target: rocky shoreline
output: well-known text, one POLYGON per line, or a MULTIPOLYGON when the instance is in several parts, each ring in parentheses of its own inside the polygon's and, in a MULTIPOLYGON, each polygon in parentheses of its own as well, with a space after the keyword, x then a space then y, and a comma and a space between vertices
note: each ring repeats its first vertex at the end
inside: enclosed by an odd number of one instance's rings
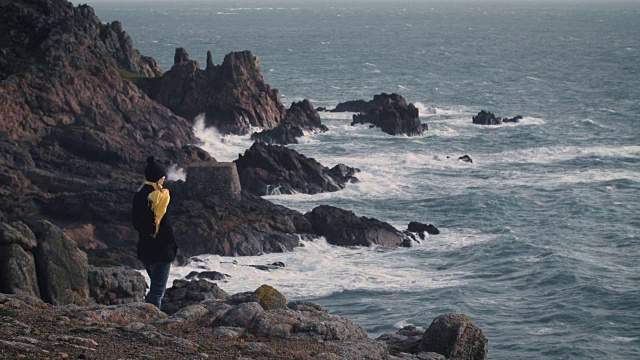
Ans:
MULTIPOLYGON (((284 108, 277 91, 264 81, 258 59, 249 51, 229 53, 218 66, 209 51, 205 70, 181 48, 176 49, 173 67, 164 74, 153 59, 140 54, 118 21, 104 25, 89 6, 54 0, 12 0, 0 2, 0 197, 0 294, 0 314, 0 355, 11 358, 113 358, 114 352, 123 357, 137 357, 141 348, 146 356, 171 355, 175 358, 248 358, 393 359, 484 359, 487 353, 486 337, 463 315, 448 315, 431 325, 448 324, 431 336, 428 331, 408 328, 375 341, 349 319, 331 315, 317 304, 287 300, 273 288, 231 296, 206 279, 181 280, 167 293, 167 314, 140 302, 145 292, 144 280, 133 268, 142 268, 135 252, 137 237, 130 224, 131 199, 138 185, 147 155, 186 169, 187 179, 165 183, 171 192, 175 235, 181 250, 178 263, 200 254, 239 256, 288 251, 300 245, 300 238, 325 237, 329 243, 342 246, 410 246, 438 230, 431 225, 413 223, 403 232, 386 223, 331 206, 320 206, 306 214, 269 202, 259 196, 277 193, 316 193, 340 190, 356 180, 359 170, 340 163, 331 169, 283 145, 295 143, 306 133, 328 131, 308 99, 284 108), (255 126, 265 130, 251 134, 256 143, 233 163, 225 163, 198 147, 192 128, 195 116, 204 113, 206 123, 224 133, 249 135, 255 126)), ((398 94, 379 94, 370 102, 359 101, 336 109, 358 109, 351 124, 366 123, 392 135, 423 135, 428 126, 420 122, 418 109, 398 94)))

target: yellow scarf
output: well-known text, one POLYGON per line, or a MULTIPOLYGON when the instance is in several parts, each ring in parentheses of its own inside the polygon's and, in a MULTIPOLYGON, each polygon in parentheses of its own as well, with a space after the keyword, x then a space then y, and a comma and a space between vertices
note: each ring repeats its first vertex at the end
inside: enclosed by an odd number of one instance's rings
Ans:
POLYGON ((145 181, 144 184, 152 186, 155 190, 148 195, 148 199, 150 203, 155 216, 155 220, 156 230, 154 236, 158 234, 160 223, 167 210, 170 201, 170 197, 169 190, 161 188, 158 184, 153 182, 145 181))

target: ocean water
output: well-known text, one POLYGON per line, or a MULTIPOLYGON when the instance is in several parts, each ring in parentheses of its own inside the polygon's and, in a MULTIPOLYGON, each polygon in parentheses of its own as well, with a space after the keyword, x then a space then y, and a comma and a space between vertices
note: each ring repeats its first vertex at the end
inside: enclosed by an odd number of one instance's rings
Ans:
MULTIPOLYGON (((366 126, 350 127, 350 114, 321 114, 330 132, 310 135, 292 147, 330 167, 341 162, 361 169, 360 182, 335 193, 312 195, 270 195, 267 199, 305 212, 320 204, 335 205, 389 222, 400 229, 413 220, 436 224, 443 232, 410 249, 391 250, 378 248, 347 249, 334 247, 319 239, 289 253, 234 259, 208 255, 203 267, 231 274, 231 280, 220 285, 229 292, 252 290, 265 282, 277 287, 290 299, 311 299, 361 324, 374 336, 411 324, 427 328, 434 316, 450 311, 467 313, 488 337, 492 359, 640 359, 640 3, 634 2, 400 2, 241 1, 90 3, 104 22, 119 19, 143 54, 153 56, 164 70, 171 68, 175 47, 183 47, 203 65, 207 49, 212 51, 217 64, 227 52, 249 49, 259 57, 266 80, 281 91, 284 104, 309 97, 316 106, 334 107, 340 101, 371 97, 382 92, 397 92, 420 107, 422 119, 431 129, 425 137, 393 137, 366 126), (471 125, 471 116, 483 108, 502 116, 525 115, 522 124, 487 127, 471 125), (287 268, 266 273, 243 265, 284 261, 287 268), (457 157, 470 154, 474 164, 459 163, 457 157)), ((220 160, 232 160, 252 144, 246 136, 225 137, 196 125, 204 147, 220 160)), ((182 277, 195 267, 174 268, 171 278, 182 277)))

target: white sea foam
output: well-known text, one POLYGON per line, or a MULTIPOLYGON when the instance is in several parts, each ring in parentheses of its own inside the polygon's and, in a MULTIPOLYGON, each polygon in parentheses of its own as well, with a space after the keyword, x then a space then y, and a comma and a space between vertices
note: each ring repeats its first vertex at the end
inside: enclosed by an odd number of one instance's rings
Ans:
POLYGON ((175 181, 179 180, 186 181, 186 172, 183 168, 179 168, 176 164, 172 164, 167 170, 167 180, 174 181, 175 181))
POLYGON ((509 150, 504 153, 495 154, 488 159, 489 162, 514 163, 529 163, 546 164, 554 162, 570 160, 581 157, 631 157, 636 158, 640 157, 640 146, 600 146, 590 147, 568 146, 559 146, 557 147, 544 147, 515 150, 509 150))
POLYGON ((201 114, 196 117, 193 128, 194 134, 200 142, 198 145, 219 161, 232 161, 238 158, 238 154, 242 153, 251 146, 252 142, 249 135, 242 136, 234 135, 222 135, 213 127, 206 127, 204 115, 201 114))
MULTIPOLYGON (((254 290, 263 284, 268 284, 277 288, 289 299, 303 299, 320 297, 348 290, 392 291, 399 293, 407 291, 426 291, 430 289, 461 285, 466 274, 462 272, 436 270, 431 266, 424 266, 419 253, 432 252, 434 247, 421 245, 411 248, 389 249, 374 247, 345 248, 329 245, 323 238, 312 241, 304 241, 304 247, 299 247, 290 252, 247 257, 223 257, 215 255, 207 255, 197 256, 204 262, 195 262, 183 267, 172 267, 169 279, 169 283, 178 278, 183 278, 192 271, 210 270, 227 274, 232 277, 218 284, 229 293, 254 290), (262 271, 246 265, 260 265, 269 264, 282 261, 287 267, 270 271, 262 271)), ((451 236, 447 242, 457 242, 451 236)))

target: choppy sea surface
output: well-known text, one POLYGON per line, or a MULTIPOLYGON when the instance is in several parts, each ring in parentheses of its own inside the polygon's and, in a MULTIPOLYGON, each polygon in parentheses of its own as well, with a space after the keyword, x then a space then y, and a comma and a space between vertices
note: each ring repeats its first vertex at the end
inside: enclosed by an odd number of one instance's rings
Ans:
MULTIPOLYGON (((473 2, 285 2, 283 1, 90 3, 104 22, 119 19, 143 54, 155 57, 164 70, 171 68, 175 47, 183 47, 203 65, 207 49, 212 51, 217 64, 227 52, 249 49, 259 57, 266 80, 281 91, 284 104, 309 97, 316 106, 332 107, 342 101, 371 97, 382 92, 397 92, 418 106, 430 130, 424 137, 393 137, 366 126, 350 127, 350 114, 321 114, 330 132, 310 135, 292 147, 330 167, 341 162, 361 169, 360 183, 350 185, 341 192, 316 195, 271 195, 267 199, 305 212, 320 204, 331 204, 389 222, 402 229, 413 220, 436 224, 442 232, 411 249, 390 250, 377 248, 348 249, 333 247, 320 239, 290 253, 233 259, 205 255, 206 267, 232 275, 232 279, 220 285, 229 292, 252 290, 265 282, 275 286, 291 299, 311 299, 358 322, 374 336, 411 324, 427 328, 434 316, 447 312, 467 313, 489 338, 491 359, 640 359, 640 20, 640 2, 553 3, 473 2), (483 108, 502 116, 525 115, 522 124, 487 127, 471 125, 471 116, 483 108), (287 268, 267 273, 244 265, 269 263, 282 260, 287 268), (473 157, 473 165, 456 160, 463 153, 473 157)), ((232 160, 252 144, 247 137, 220 137, 214 129, 195 128, 207 148, 218 160, 232 160)), ((195 267, 173 268, 172 278, 184 276, 195 267)))

